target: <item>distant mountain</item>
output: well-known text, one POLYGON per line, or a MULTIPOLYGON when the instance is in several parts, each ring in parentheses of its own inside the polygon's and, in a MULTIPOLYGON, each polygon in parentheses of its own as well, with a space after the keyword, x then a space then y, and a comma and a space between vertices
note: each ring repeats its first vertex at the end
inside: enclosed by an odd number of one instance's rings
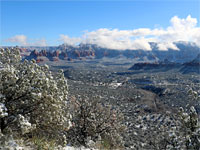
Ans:
POLYGON ((145 70, 145 71, 149 70, 153 71, 157 70, 162 71, 167 71, 173 69, 178 68, 182 65, 180 63, 172 62, 168 61, 170 60, 165 59, 164 61, 159 62, 155 62, 151 63, 147 62, 137 63, 133 65, 133 66, 128 69, 131 70, 145 70))
POLYGON ((183 63, 191 61, 200 53, 200 47, 198 47, 195 43, 187 42, 176 42, 178 43, 174 43, 177 47, 178 48, 180 49, 178 50, 167 49, 169 50, 167 51, 162 51, 157 49, 157 45, 156 43, 152 49, 152 52, 160 59, 158 60, 164 61, 162 60, 167 59, 172 62, 176 62, 183 63))
POLYGON ((184 74, 193 73, 195 73, 200 74, 200 54, 198 54, 198 56, 193 60, 189 62, 183 64, 183 66, 180 71, 184 74))
POLYGON ((200 52, 197 57, 191 62, 194 64, 198 64, 199 66, 200 62, 200 52))
POLYGON ((55 51, 51 52, 51 51, 42 50, 38 52, 37 50, 33 50, 30 54, 29 56, 25 57, 25 59, 32 60, 30 59, 35 59, 38 63, 42 61, 50 60, 51 61, 58 61, 59 59, 58 57, 60 52, 59 51, 55 51))
POLYGON ((135 63, 131 68, 130 66, 129 70, 138 70, 153 71, 166 71, 174 69, 178 69, 178 71, 184 74, 195 73, 200 74, 200 54, 198 54, 196 58, 191 61, 184 63, 170 62, 169 60, 165 59, 164 61, 156 62, 149 62, 135 63))
POLYGON ((51 61, 67 60, 72 61, 70 60, 95 59, 100 59, 105 57, 108 58, 117 58, 121 57, 138 62, 150 62, 148 63, 163 61, 166 59, 171 62, 183 63, 191 61, 200 53, 200 48, 196 45, 194 43, 178 42, 177 43, 173 43, 180 49, 178 50, 168 49, 167 51, 165 50, 158 50, 158 43, 150 43, 152 50, 153 51, 147 51, 139 49, 137 50, 121 50, 109 49, 97 46, 98 45, 85 44, 81 44, 77 46, 72 46, 64 44, 60 45, 56 47, 48 47, 44 50, 39 49, 40 51, 35 50, 31 52, 29 56, 25 57, 27 59, 33 59, 31 58, 38 60, 38 62, 42 61, 42 57, 46 57, 51 61))
POLYGON ((76 59, 91 58, 95 56, 94 52, 93 51, 83 50, 79 51, 81 50, 74 50, 66 52, 60 51, 59 50, 51 51, 42 50, 38 52, 39 51, 35 50, 31 52, 29 56, 25 57, 25 59, 32 60, 30 59, 35 59, 38 63, 44 61, 48 60, 53 61, 59 61, 60 59, 65 60, 72 61, 70 60, 76 59))

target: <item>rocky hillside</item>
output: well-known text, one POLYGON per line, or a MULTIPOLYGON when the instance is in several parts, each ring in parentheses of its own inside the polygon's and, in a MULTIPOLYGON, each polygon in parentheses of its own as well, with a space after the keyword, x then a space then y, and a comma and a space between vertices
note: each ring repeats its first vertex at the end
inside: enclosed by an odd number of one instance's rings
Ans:
POLYGON ((167 51, 162 50, 158 50, 157 43, 150 43, 151 45, 152 51, 147 51, 139 49, 137 50, 119 50, 109 49, 101 47, 95 45, 85 44, 81 44, 77 46, 72 46, 64 44, 56 47, 49 47, 45 48, 42 50, 37 48, 31 52, 29 56, 25 57, 27 59, 36 59, 38 63, 39 62, 41 61, 45 61, 44 57, 51 61, 67 60, 71 61, 73 60, 92 59, 113 58, 123 58, 131 60, 138 62, 154 62, 163 61, 166 59, 170 61, 170 62, 174 62, 183 63, 191 61, 198 55, 200 51, 199 47, 192 43, 187 43, 179 42, 181 43, 176 43, 176 46, 180 49, 178 50, 168 49, 167 51), (39 51, 36 50, 38 49, 39 51))
POLYGON ((189 62, 183 64, 183 67, 180 71, 185 74, 190 73, 196 73, 200 74, 200 53, 195 59, 189 62))
POLYGON ((53 51, 49 51, 43 50, 39 51, 35 50, 31 52, 29 56, 25 57, 25 59, 32 60, 30 59, 35 59, 38 63, 42 61, 48 61, 46 60, 53 61, 59 61, 61 58, 61 60, 65 60, 72 61, 74 59, 85 59, 83 58, 87 59, 90 58, 90 59, 94 57, 95 55, 93 51, 85 50, 77 50, 65 52, 57 50, 53 51))
POLYGON ((138 63, 134 64, 133 66, 128 69, 131 70, 146 70, 144 71, 149 70, 159 70, 157 69, 165 71, 172 69, 177 68, 181 66, 181 64, 172 62, 170 62, 167 60, 166 60, 162 62, 158 62, 148 63, 150 62, 138 63))

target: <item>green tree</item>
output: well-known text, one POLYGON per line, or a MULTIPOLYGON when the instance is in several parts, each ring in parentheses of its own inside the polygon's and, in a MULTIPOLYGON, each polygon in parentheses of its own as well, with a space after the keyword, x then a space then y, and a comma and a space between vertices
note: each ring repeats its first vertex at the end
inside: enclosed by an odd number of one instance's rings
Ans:
POLYGON ((68 91, 68 87, 67 82, 62 71, 61 71, 55 75, 52 74, 47 65, 41 66, 36 64, 35 60, 29 61, 25 60, 24 62, 21 61, 21 57, 18 48, 13 48, 11 49, 0 49, 0 128, 2 133, 6 132, 8 129, 13 131, 21 131, 20 134, 24 134, 33 131, 37 133, 43 133, 51 135, 51 133, 59 133, 66 130, 70 127, 70 115, 68 112, 68 103, 67 99, 68 91))
POLYGON ((94 99, 82 98, 80 97, 76 99, 75 98, 71 100, 72 103, 74 107, 73 111, 73 127, 68 130, 68 141, 72 143, 70 144, 77 145, 82 145, 87 147, 89 142, 91 141, 96 142, 96 143, 100 141, 102 145, 103 145, 107 148, 116 149, 123 147, 123 139, 121 135, 125 131, 126 127, 123 123, 123 117, 122 113, 118 110, 117 109, 113 109, 110 105, 105 105, 103 106, 98 99, 94 99))

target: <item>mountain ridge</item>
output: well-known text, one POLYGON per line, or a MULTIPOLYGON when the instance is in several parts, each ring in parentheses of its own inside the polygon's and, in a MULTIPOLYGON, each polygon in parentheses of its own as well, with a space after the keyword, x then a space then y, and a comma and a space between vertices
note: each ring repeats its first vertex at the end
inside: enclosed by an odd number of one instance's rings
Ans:
POLYGON ((45 57, 50 61, 68 60, 69 61, 75 60, 96 59, 101 59, 105 57, 108 58, 113 58, 124 57, 127 59, 133 60, 137 62, 157 62, 161 61, 168 60, 171 62, 184 63, 189 62, 196 58, 197 56, 200 52, 200 47, 199 47, 193 43, 189 43, 179 42, 180 43, 175 43, 179 50, 168 49, 167 51, 165 50, 158 50, 158 46, 157 48, 158 43, 150 43, 152 49, 151 51, 139 50, 119 50, 109 49, 97 46, 97 45, 86 44, 82 44, 75 46, 73 46, 65 44, 60 45, 56 47, 47 47, 41 50, 41 48, 38 49, 37 46, 33 51, 33 47, 31 47, 30 53, 29 55, 24 57, 24 58, 29 60, 32 59, 38 60, 38 62, 42 61, 46 61, 42 58, 40 57, 45 57))

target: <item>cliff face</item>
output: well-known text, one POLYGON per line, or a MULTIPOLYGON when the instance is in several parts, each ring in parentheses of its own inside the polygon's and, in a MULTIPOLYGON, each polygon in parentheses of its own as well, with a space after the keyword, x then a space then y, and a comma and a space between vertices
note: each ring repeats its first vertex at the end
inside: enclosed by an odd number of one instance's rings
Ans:
POLYGON ((29 60, 34 59, 38 62, 38 63, 42 61, 43 61, 47 60, 45 59, 53 61, 57 59, 54 58, 59 56, 59 52, 57 51, 52 52, 48 52, 45 50, 41 50, 39 53, 37 50, 33 50, 28 57, 24 58, 29 60))
POLYGON ((53 61, 59 61, 60 59, 63 60, 69 60, 71 61, 73 59, 90 58, 94 57, 95 55, 96 54, 92 51, 85 50, 81 51, 76 50, 67 52, 61 52, 57 50, 52 52, 44 50, 43 50, 39 52, 36 50, 35 50, 31 52, 30 55, 25 58, 29 60, 34 59, 38 62, 44 61, 47 59, 43 59, 46 57, 48 60, 53 61))
POLYGON ((156 70, 154 69, 167 70, 165 71, 172 69, 182 66, 178 63, 167 62, 163 61, 165 62, 150 63, 138 63, 134 64, 131 68, 128 69, 131 70, 156 70))
POLYGON ((39 60, 39 57, 46 57, 48 60, 53 61, 65 60, 88 59, 100 59, 105 57, 110 58, 116 58, 116 59, 122 56, 127 59, 131 59, 138 62, 154 62, 163 61, 166 59, 170 61, 171 62, 183 63, 192 61, 199 53, 200 52, 200 48, 195 45, 188 44, 178 43, 175 45, 180 49, 178 50, 174 50, 170 49, 166 51, 158 50, 157 46, 156 48, 156 42, 150 45, 152 45, 152 51, 138 50, 119 50, 109 49, 101 47, 94 45, 85 44, 81 44, 78 46, 61 45, 56 47, 52 47, 46 48, 48 50, 43 50, 39 51, 35 50, 32 51, 29 56, 26 57, 26 59, 35 59, 39 61, 43 61, 41 60, 43 59, 39 60))
POLYGON ((183 69, 182 67, 180 71, 184 74, 193 73, 195 73, 200 74, 200 54, 198 54, 198 56, 193 60, 189 62, 183 64, 183 69))
POLYGON ((147 62, 139 63, 134 64, 133 66, 128 69, 131 70, 147 70, 145 71, 149 70, 156 71, 154 70, 167 71, 173 69, 178 68, 179 71, 184 74, 195 73, 200 74, 200 53, 196 58, 191 61, 185 63, 179 64, 181 63, 171 62, 167 60, 161 61, 163 62, 151 63, 147 62))

